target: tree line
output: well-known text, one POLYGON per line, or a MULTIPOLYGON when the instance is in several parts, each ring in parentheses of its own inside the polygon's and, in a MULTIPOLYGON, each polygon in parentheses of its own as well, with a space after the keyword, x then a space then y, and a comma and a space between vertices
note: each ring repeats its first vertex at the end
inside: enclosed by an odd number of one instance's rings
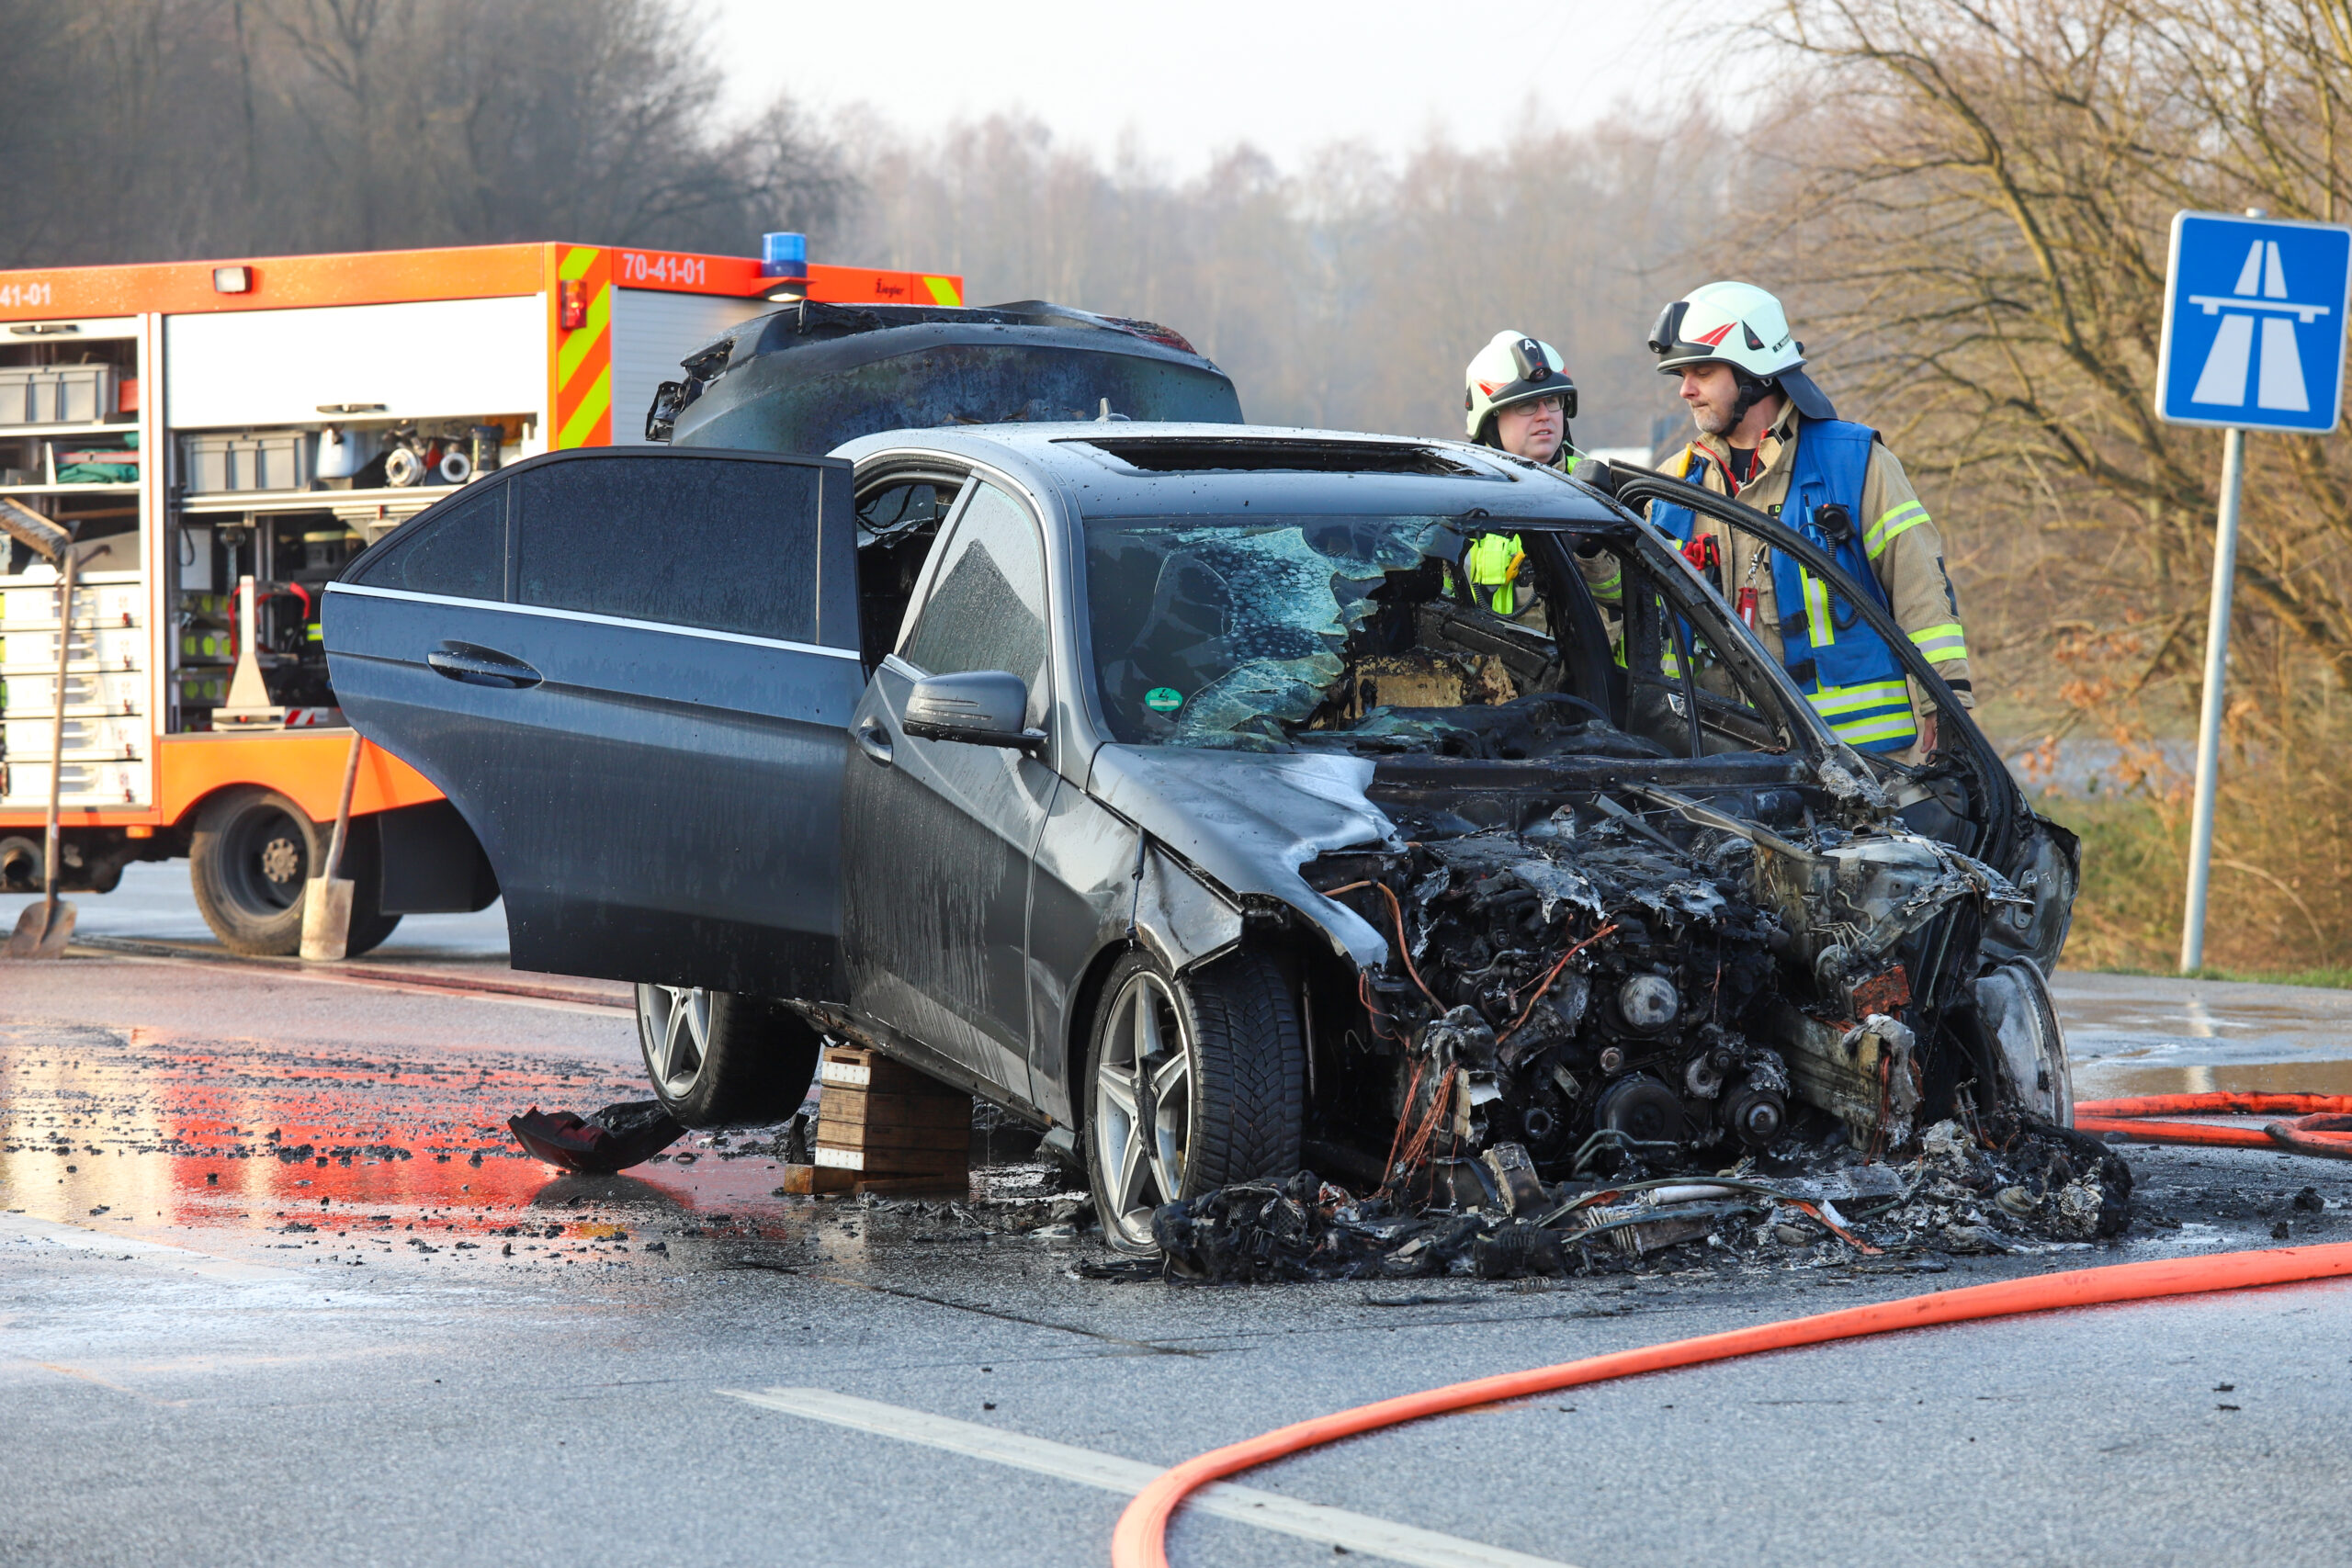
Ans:
POLYGON ((822 228, 854 191, 854 178, 787 100, 741 121, 719 114, 723 79, 684 6, 661 0, 0 0, 0 265, 14 266, 571 238, 736 253, 765 228, 822 228))

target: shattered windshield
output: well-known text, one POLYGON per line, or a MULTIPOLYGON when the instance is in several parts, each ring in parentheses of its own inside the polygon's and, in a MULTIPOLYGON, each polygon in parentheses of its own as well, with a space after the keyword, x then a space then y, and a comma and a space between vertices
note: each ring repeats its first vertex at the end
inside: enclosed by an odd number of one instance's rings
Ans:
POLYGON ((1096 669, 1106 716, 1122 741, 1262 748, 1286 743, 1291 728, 1312 719, 1346 671, 1345 651, 1351 634, 1372 615, 1391 574, 1442 570, 1423 548, 1440 537, 1453 538, 1442 518, 1404 516, 1281 519, 1238 524, 1193 518, 1091 521, 1087 527, 1088 582, 1096 669))
MULTIPOLYGON (((1664 643, 1672 621, 1656 592, 1623 593, 1631 616, 1617 616, 1619 568, 1608 555, 1589 568, 1523 525, 1518 533, 1434 515, 1210 517, 1088 519, 1087 582, 1095 673, 1108 727, 1122 742, 1263 750, 1336 750, 1361 755, 1414 752, 1496 761, 1583 756, 1655 759, 1777 744, 1743 686, 1718 664, 1712 642, 1736 626, 1682 628, 1691 660, 1678 660, 1664 643), (1589 585, 1596 574, 1606 578, 1608 624, 1594 608, 1589 585), (1633 628, 1636 671, 1627 668, 1624 627, 1633 628), (1575 580, 1550 575, 1532 558, 1548 552, 1552 572, 1576 571, 1575 580), (1581 602, 1554 604, 1547 596, 1565 591, 1581 602)), ((1655 584, 1645 570, 1624 579, 1655 584)))

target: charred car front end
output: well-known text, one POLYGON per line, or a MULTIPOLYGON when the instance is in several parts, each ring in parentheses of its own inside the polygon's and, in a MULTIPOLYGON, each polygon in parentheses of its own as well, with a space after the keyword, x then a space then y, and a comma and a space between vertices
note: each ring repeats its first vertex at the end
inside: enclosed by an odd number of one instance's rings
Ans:
MULTIPOLYGON (((2062 1124, 2071 1116, 2065 1053, 2041 977, 2063 942, 2075 872, 2071 840, 2030 812, 1949 691, 1945 750, 1920 767, 1875 762, 1837 744, 1713 590, 1639 520, 1579 487, 1498 463, 1543 495, 1538 517, 1467 505, 1450 514, 1286 516, 1261 493, 1216 517, 1086 519, 1095 671, 1114 743, 1097 756, 1097 787, 1241 912, 1236 939, 1295 954, 1309 1098, 1301 1157, 1351 1184, 1459 1204, 1511 1204, 1512 1189, 1603 1171, 1722 1168, 1776 1148, 1893 1153, 1930 1119, 2008 1112, 2062 1124), (1482 611, 1459 585, 1467 545, 1487 529, 1514 536, 1532 566, 1544 625, 1482 611), (1589 592, 1595 577, 1618 585, 1608 604, 1589 592)), ((1776 522, 1708 497, 1707 508, 1801 552, 1776 522)), ((1137 440, 1114 448, 1149 463, 1219 461, 1137 440)), ((1474 467, 1486 458, 1441 450, 1432 458, 1474 467)))

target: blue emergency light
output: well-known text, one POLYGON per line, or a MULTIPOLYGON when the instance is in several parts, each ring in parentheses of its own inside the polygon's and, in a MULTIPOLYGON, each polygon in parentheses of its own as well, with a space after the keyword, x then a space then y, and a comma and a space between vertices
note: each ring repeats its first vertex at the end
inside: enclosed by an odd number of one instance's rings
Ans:
POLYGON ((761 276, 767 278, 806 280, 808 274, 808 246, 805 232, 766 232, 763 237, 761 276))

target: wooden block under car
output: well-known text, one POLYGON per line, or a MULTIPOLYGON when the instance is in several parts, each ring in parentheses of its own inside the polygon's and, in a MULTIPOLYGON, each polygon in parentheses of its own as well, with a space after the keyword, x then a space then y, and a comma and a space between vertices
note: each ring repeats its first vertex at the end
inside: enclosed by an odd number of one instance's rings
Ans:
POLYGON ((868 1048, 836 1044, 826 1046, 820 1066, 820 1083, 828 1093, 836 1089, 861 1089, 878 1094, 902 1095, 931 1099, 956 1098, 969 1102, 967 1094, 868 1048))
POLYGON ((937 1134, 951 1131, 969 1135, 973 1113, 971 1097, 959 1092, 935 1098, 882 1093, 828 1085, 820 1094, 820 1122, 937 1134))
POLYGON ((971 1165, 971 1131, 967 1128, 937 1128, 933 1126, 876 1126, 871 1122, 816 1122, 816 1138, 810 1142, 822 1149, 863 1149, 870 1164, 888 1164, 900 1155, 924 1157, 924 1170, 953 1155, 971 1165))
POLYGON ((935 1191, 959 1195, 968 1190, 972 1107, 971 1096, 864 1047, 829 1046, 820 1061, 819 1113, 813 1139, 814 1165, 808 1179, 812 1191, 832 1190, 845 1179, 860 1192, 935 1191))
POLYGON ((856 1171, 805 1165, 786 1165, 780 1191, 787 1195, 833 1195, 840 1194, 889 1196, 967 1196, 968 1190, 967 1179, 960 1183, 956 1179, 933 1176, 869 1178, 856 1171))
POLYGON ((932 1176, 964 1176, 968 1174, 968 1152, 962 1150, 931 1150, 891 1148, 866 1149, 829 1144, 820 1139, 812 1151, 816 1167, 854 1171, 870 1178, 932 1176))
POLYGON ((856 1172, 810 1165, 788 1164, 784 1167, 784 1179, 777 1191, 786 1195, 810 1195, 848 1192, 857 1185, 860 1179, 856 1172))

